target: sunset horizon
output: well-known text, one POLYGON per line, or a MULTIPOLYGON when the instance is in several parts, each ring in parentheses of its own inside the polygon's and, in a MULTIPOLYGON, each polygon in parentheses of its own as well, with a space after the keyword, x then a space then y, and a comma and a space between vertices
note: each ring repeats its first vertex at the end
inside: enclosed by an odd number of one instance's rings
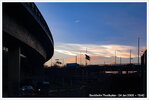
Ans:
MULTIPOLYGON (((80 64, 80 54, 82 54, 82 63, 85 62, 85 53, 87 48, 88 53, 91 57, 90 64, 98 64, 96 65, 102 64, 106 61, 106 64, 114 62, 115 52, 117 52, 116 56, 122 58, 122 63, 129 63, 130 55, 130 49, 131 51, 132 63, 138 63, 138 38, 140 38, 139 57, 141 57, 141 53, 146 47, 146 3, 137 3, 133 2, 125 3, 106 3, 102 2, 92 3, 87 3, 83 2, 79 3, 75 2, 76 3, 65 2, 67 3, 35 3, 41 12, 51 30, 54 40, 55 47, 53 59, 53 64, 55 61, 55 59, 61 59, 65 60, 64 64, 71 63, 75 63, 75 55, 78 59, 78 64, 80 64)), ((48 61, 44 64, 47 66, 51 66, 51 61, 48 61)), ((121 61, 117 60, 118 64, 121 61)))
POLYGON ((75 98, 100 98, 98 99, 107 98, 147 98, 147 31, 147 6, 148 2, 74 2, 55 2, 51 1, 45 2, 2 2, 2 79, 2 98, 29 98, 27 97, 36 98, 75 98))

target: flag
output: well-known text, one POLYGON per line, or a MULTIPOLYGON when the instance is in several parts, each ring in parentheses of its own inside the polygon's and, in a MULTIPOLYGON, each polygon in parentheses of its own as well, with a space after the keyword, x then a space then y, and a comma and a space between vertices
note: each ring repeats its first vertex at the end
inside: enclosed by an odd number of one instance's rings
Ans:
POLYGON ((90 60, 90 56, 89 56, 85 54, 87 60, 90 60))
POLYGON ((63 64, 61 62, 58 61, 55 63, 59 64, 63 64))

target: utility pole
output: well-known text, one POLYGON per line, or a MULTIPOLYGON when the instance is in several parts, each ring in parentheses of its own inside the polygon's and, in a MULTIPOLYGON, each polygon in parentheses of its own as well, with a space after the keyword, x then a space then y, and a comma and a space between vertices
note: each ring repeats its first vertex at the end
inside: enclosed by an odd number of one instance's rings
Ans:
POLYGON ((77 55, 76 57, 76 64, 77 62, 77 55))
POLYGON ((115 66, 116 64, 116 49, 115 51, 115 66))
MULTIPOLYGON (((87 60, 85 55, 86 67, 87 65, 87 60)), ((86 56, 87 54, 87 47, 86 49, 86 56)))
POLYGON ((138 65, 139 63, 139 51, 140 41, 140 37, 138 37, 138 65))
POLYGON ((131 63, 131 48, 130 50, 130 65, 131 63))
POLYGON ((80 66, 81 64, 81 50, 80 52, 80 66))
POLYGON ((121 64, 121 56, 120 58, 120 66, 121 64))

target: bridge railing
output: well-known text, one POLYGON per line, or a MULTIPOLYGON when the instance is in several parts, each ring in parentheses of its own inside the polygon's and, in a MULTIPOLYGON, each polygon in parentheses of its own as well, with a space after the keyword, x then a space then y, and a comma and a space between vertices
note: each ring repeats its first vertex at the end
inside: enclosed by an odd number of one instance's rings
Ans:
POLYGON ((45 32, 46 32, 48 36, 51 40, 52 44, 53 42, 53 38, 50 31, 48 26, 46 22, 40 12, 37 7, 34 3, 22 3, 22 4, 32 15, 37 21, 41 26, 45 32))

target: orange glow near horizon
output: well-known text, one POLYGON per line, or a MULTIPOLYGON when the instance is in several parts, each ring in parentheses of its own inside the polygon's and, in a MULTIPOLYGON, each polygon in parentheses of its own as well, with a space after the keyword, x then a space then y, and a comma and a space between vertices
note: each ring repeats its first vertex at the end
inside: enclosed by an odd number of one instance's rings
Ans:
MULTIPOLYGON (((89 62, 87 59, 87 63, 90 64, 115 64, 115 51, 116 49, 116 54, 117 58, 116 61, 119 62, 120 62, 119 56, 120 57, 121 57, 123 62, 121 63, 129 63, 128 58, 129 60, 130 54, 130 48, 132 52, 131 51, 132 62, 135 62, 137 58, 137 47, 132 46, 120 45, 101 45, 83 44, 77 44, 64 43, 60 44, 57 44, 55 48, 55 51, 52 62, 55 63, 55 59, 61 59, 62 64, 64 59, 64 64, 69 63, 76 63, 76 55, 77 57, 77 63, 83 65, 84 65, 86 61, 85 57, 86 47, 87 49, 87 53, 90 57, 91 59, 89 62), (81 59, 80 57, 81 54, 81 59)), ((43 65, 47 66, 51 66, 51 60, 49 60, 43 65)), ((141 47, 140 49, 141 51, 145 50, 146 47, 141 47)))

